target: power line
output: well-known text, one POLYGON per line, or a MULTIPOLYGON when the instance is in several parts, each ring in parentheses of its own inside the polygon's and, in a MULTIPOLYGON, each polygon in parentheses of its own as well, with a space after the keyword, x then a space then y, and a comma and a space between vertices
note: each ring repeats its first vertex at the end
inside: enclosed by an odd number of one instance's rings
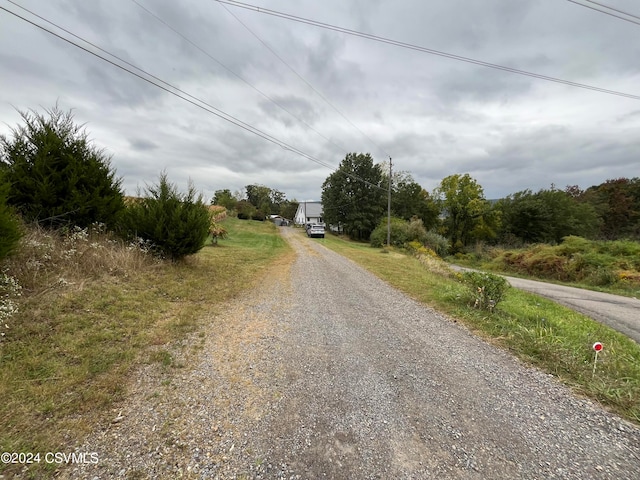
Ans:
MULTIPOLYGON (((138 73, 66 38, 2 6, 0 9, 58 38, 146 82, 199 108, 262 138, 272 143, 329 169, 335 171, 334 167, 250 125, 190 94, 132 64, 78 36, 17 4, 11 0, 7 0, 11 3, 48 23, 129 66, 143 73, 138 73), (154 82, 149 78, 156 79, 159 83, 154 82), (185 97, 176 92, 183 93, 185 97)), ((350 173, 342 172, 352 178, 376 188, 382 188, 350 173)))
POLYGON ((343 152, 348 153, 348 151, 325 136, 323 135, 306 122, 294 114, 282 105, 235 72, 221 62, 190 39, 173 27, 167 22, 151 11, 142 5, 136 0, 130 0, 136 5, 175 33, 190 44, 230 73, 288 114, 297 120, 332 145, 343 152))
POLYGON ((213 0, 215 1, 240 8, 289 20, 370 40, 416 51, 494 69, 538 79, 557 83, 636 100, 640 100, 640 95, 631 94, 614 90, 606 89, 590 85, 531 72, 458 55, 452 54, 421 46, 358 31, 293 15, 248 4, 234 0, 213 0))
POLYGON ((608 9, 637 19, 640 20, 640 16, 635 15, 606 5, 592 0, 584 0, 588 2, 595 4, 608 9))
POLYGON ((25 18, 3 7, 1 9, 39 28, 52 35, 83 50, 88 53, 97 57, 163 90, 213 114, 233 123, 262 137, 281 147, 294 151, 295 149, 281 142, 273 141, 273 137, 230 115, 200 99, 187 93, 171 84, 148 72, 94 44, 35 13, 17 4, 11 0, 6 0, 14 5, 85 43, 150 77, 167 86, 159 85, 140 75, 92 51, 25 18), (210 111, 198 104, 173 92, 168 88, 171 88, 214 110, 210 111))
POLYGON ((219 2, 222 7, 231 15, 252 35, 266 48, 288 68, 292 72, 322 99, 350 125, 357 130, 375 146, 379 151, 384 153, 388 158, 389 154, 385 150, 374 142, 371 138, 352 122, 320 92, 300 74, 292 67, 272 48, 264 41, 247 25, 223 4, 227 2, 219 2))
MULTIPOLYGON (((636 21, 629 18, 626 18, 616 14, 587 5, 578 2, 574 0, 566 0, 575 4, 607 15, 612 16, 625 21, 636 24, 636 25, 640 25, 640 21, 636 21)), ((623 14, 640 20, 640 17, 622 11, 591 0, 583 0, 594 4, 623 14)))

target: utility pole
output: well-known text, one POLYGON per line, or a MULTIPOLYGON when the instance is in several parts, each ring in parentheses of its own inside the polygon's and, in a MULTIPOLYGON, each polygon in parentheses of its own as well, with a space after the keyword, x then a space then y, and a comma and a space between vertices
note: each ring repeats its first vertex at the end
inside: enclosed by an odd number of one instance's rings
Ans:
POLYGON ((387 239, 387 247, 391 246, 390 245, 391 225, 391 196, 392 174, 392 159, 393 158, 389 157, 389 171, 388 194, 388 206, 387 239))

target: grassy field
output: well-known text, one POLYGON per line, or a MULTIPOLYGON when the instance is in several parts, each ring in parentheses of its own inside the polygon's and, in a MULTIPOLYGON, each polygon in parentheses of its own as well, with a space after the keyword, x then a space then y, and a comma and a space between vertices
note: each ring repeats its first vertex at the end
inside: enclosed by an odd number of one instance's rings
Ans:
POLYGON ((520 358, 556 376, 582 394, 595 400, 629 420, 640 423, 640 346, 625 336, 576 312, 534 295, 514 289, 509 290, 505 299, 492 314, 470 307, 470 290, 451 275, 447 275, 447 266, 442 262, 433 261, 426 267, 415 258, 400 251, 375 249, 365 244, 351 242, 329 235, 323 242, 325 246, 351 259, 410 296, 460 320, 477 333, 492 342, 511 351, 520 358), (604 343, 604 349, 599 356, 596 370, 593 374, 594 352, 591 346, 597 341, 604 343))
MULTIPOLYGON (((139 365, 152 362, 172 365, 171 348, 212 318, 227 300, 249 287, 275 259, 292 253, 270 222, 238 221, 230 218, 223 223, 229 232, 228 239, 220 241, 218 246, 207 246, 198 254, 181 263, 153 260, 139 250, 112 240, 103 235, 56 237, 41 231, 31 231, 23 243, 23 248, 7 267, 23 286, 22 297, 18 299, 19 312, 13 316, 0 344, 0 452, 48 452, 65 451, 93 427, 126 392, 129 373, 139 365)), ((0 474, 10 475, 19 472, 21 468, 0 464, 0 474)), ((38 476, 39 469, 33 468, 28 473, 38 476)))

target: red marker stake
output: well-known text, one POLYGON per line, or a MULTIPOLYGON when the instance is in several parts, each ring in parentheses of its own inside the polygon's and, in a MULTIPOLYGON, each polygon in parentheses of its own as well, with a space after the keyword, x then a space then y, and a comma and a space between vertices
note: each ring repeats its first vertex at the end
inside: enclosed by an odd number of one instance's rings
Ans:
POLYGON ((603 344, 599 342, 595 342, 592 347, 595 352, 594 365, 593 367, 592 378, 595 374, 597 361, 599 350, 600 352, 603 348, 603 344))

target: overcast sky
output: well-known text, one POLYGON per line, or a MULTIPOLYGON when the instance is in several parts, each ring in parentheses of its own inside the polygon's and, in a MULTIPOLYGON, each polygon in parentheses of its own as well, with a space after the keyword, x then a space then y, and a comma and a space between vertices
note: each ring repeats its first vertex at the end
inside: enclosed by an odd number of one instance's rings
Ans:
MULTIPOLYGON (((392 156, 395 168, 409 172, 430 193, 446 175, 469 172, 484 188, 486 198, 499 198, 516 191, 579 184, 583 189, 611 178, 640 176, 640 101, 539 80, 347 35, 208 0, 135 0, 190 41, 186 41, 131 0, 14 0, 22 6, 228 114, 335 168, 348 152, 369 152, 379 163, 392 156)), ((321 185, 332 170, 259 137, 131 75, 0 10, 0 134, 21 122, 17 110, 52 108, 71 109, 97 145, 106 149, 128 195, 156 181, 162 169, 183 190, 190 178, 208 200, 217 189, 242 190, 246 184, 265 184, 299 200, 320 199, 321 185)), ((557 78, 640 96, 640 26, 561 0, 245 0, 250 4, 449 53, 557 78)), ((638 0, 598 0, 606 5, 640 16, 638 0)), ((71 36, 3 0, 0 5, 67 37, 71 36)))

